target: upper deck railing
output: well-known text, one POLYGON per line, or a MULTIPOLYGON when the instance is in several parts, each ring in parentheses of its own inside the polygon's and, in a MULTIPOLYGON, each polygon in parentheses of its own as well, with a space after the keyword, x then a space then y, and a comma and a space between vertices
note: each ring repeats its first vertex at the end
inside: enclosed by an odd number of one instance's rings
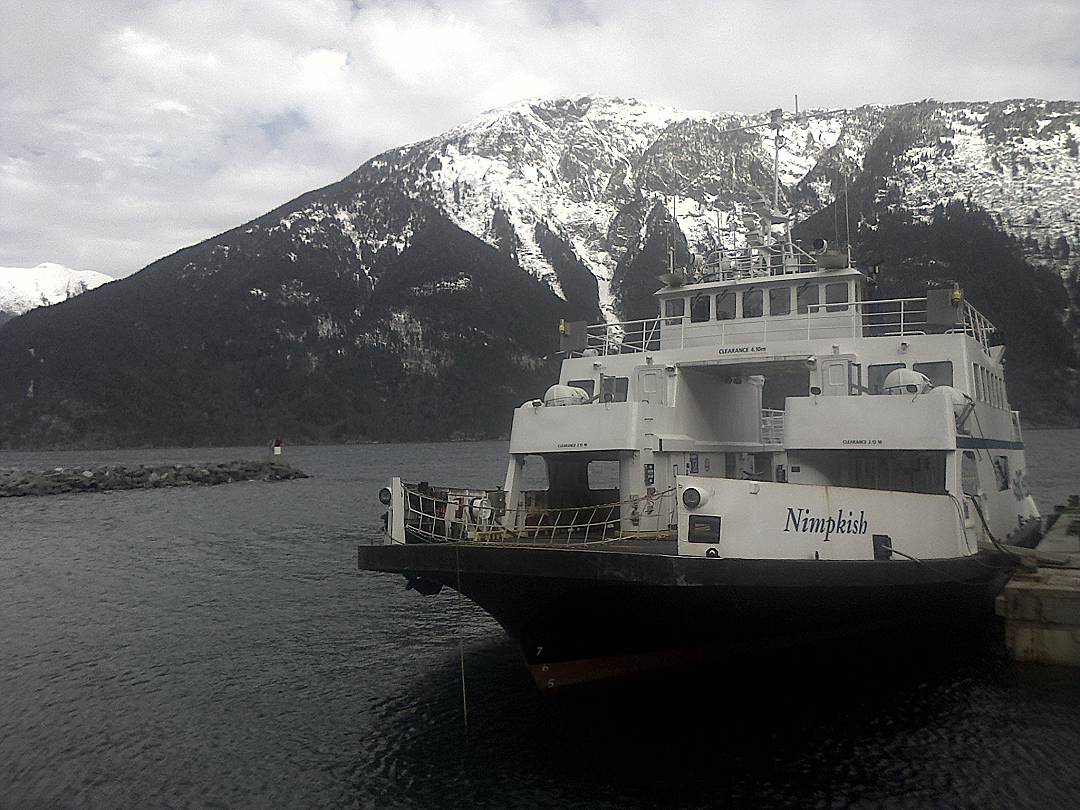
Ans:
POLYGON ((954 324, 928 323, 927 298, 896 299, 810 305, 804 314, 692 322, 688 316, 664 317, 616 323, 591 325, 587 329, 586 349, 590 354, 609 355, 679 349, 709 345, 718 347, 782 341, 793 342, 830 338, 864 338, 938 334, 968 334, 988 350, 994 327, 987 318, 967 302, 961 304, 962 310, 954 324))
POLYGON ((782 275, 817 272, 823 269, 823 261, 828 262, 828 267, 834 269, 850 265, 849 257, 844 252, 834 251, 825 256, 810 254, 796 244, 789 242, 773 242, 768 244, 752 245, 741 248, 716 250, 705 257, 700 268, 700 282, 729 281, 782 275))

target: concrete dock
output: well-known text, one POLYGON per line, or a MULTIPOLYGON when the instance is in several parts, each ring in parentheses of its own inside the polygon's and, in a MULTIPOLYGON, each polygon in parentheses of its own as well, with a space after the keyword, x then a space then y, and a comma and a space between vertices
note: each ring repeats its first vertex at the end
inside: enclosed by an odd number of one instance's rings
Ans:
POLYGON ((997 599, 996 612, 1004 618, 1007 649, 1013 660, 1080 667, 1080 497, 1072 496, 1067 506, 1059 511, 1057 518, 1038 545, 1032 558, 1036 566, 1029 570, 1017 570, 997 599))

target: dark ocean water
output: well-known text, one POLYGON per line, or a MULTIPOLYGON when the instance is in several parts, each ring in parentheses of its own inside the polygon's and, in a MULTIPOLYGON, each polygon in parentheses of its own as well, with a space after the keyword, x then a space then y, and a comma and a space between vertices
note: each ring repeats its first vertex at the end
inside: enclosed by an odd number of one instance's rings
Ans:
MULTIPOLYGON (((502 481, 506 443, 287 448, 286 459, 314 476, 305 481, 0 500, 0 807, 708 807, 727 806, 866 807, 1080 807, 1080 671, 1011 664, 1002 658, 996 625, 980 629, 971 642, 918 651, 889 643, 726 663, 690 676, 551 699, 538 696, 514 649, 493 621, 452 592, 426 598, 405 589, 399 577, 356 572, 355 547, 379 531, 378 489, 390 475, 484 486, 502 481), (459 645, 464 654, 468 729, 463 713, 459 645)), ((1080 488, 1080 431, 1027 432, 1029 479, 1044 509, 1080 488)), ((76 453, 0 453, 2 467, 41 468, 81 463, 215 461, 262 456, 264 448, 76 453)))

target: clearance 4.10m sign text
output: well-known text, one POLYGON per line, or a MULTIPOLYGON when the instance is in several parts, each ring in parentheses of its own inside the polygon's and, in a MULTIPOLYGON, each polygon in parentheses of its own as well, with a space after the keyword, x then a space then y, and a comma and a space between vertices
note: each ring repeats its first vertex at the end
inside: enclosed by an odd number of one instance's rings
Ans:
POLYGON ((746 354, 763 353, 767 351, 767 347, 762 345, 745 345, 741 346, 722 347, 718 349, 718 354, 721 356, 746 354))

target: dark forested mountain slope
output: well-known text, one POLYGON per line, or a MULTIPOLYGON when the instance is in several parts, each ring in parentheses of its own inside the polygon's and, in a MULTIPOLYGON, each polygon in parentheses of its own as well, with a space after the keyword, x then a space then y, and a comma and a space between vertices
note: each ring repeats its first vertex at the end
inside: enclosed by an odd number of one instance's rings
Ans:
MULTIPOLYGON (((742 238, 742 214, 750 198, 771 185, 773 137, 768 129, 728 132, 766 116, 682 112, 630 100, 586 97, 515 103, 428 140, 380 154, 339 182, 309 193, 249 223, 162 259, 133 276, 0 325, 0 447, 261 442, 279 433, 291 439, 332 441, 502 435, 513 406, 542 392, 553 376, 558 319, 640 318, 653 315, 652 293, 668 265, 742 238)), ((963 281, 972 300, 1007 331, 1014 403, 1043 422, 1076 423, 1075 352, 1080 205, 1080 104, 1022 100, 868 107, 787 123, 780 158, 781 197, 802 221, 799 234, 839 236, 849 209, 859 260, 878 267, 882 291, 917 295, 926 280, 947 277, 963 281)))

